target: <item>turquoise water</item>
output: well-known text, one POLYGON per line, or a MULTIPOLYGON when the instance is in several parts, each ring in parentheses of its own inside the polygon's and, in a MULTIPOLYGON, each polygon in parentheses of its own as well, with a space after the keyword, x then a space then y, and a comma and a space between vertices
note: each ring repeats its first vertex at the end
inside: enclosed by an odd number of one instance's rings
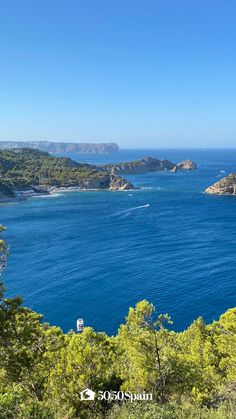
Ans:
POLYGON ((227 174, 236 170, 236 150, 122 150, 119 154, 104 156, 83 156, 81 160, 90 162, 125 161, 146 156, 166 158, 176 162, 186 158, 192 158, 200 166, 196 172, 154 173, 125 176, 142 189, 125 192, 84 192, 60 194, 54 197, 36 198, 20 203, 0 206, 1 221, 8 229, 4 236, 10 245, 10 256, 3 280, 10 296, 22 294, 25 305, 44 314, 46 321, 62 327, 64 331, 74 328, 78 317, 84 318, 85 324, 110 333, 115 332, 127 313, 129 306, 144 298, 154 303, 160 312, 169 312, 174 322, 174 330, 180 330, 189 325, 194 318, 202 314, 207 322, 218 317, 224 310, 236 305, 236 234, 236 197, 213 196, 202 194, 205 188, 227 174))

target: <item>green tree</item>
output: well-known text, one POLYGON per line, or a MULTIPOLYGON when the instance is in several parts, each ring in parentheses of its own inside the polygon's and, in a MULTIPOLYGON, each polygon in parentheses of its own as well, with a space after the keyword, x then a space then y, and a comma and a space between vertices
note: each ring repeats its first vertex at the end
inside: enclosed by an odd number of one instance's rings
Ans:
POLYGON ((117 385, 114 373, 114 368, 115 350, 113 340, 104 333, 96 333, 93 329, 88 327, 81 334, 69 333, 66 337, 66 346, 61 350, 59 359, 56 366, 52 371, 49 379, 48 394, 49 399, 54 400, 54 404, 58 406, 59 411, 61 406, 66 406, 72 417, 77 417, 86 418, 96 414, 99 415, 106 407, 106 403, 102 404, 96 398, 94 402, 88 401, 80 401, 80 392, 87 388, 89 388, 96 392, 108 390, 115 390, 114 385, 117 385))
POLYGON ((118 371, 123 380, 122 389, 137 392, 148 391, 152 392, 156 400, 163 402, 166 400, 166 388, 169 377, 171 373, 167 360, 168 351, 172 344, 175 337, 174 332, 169 332, 165 327, 165 323, 172 323, 168 315, 157 315, 155 308, 153 305, 144 300, 138 303, 135 308, 130 308, 125 324, 120 327, 117 338, 117 342, 119 349, 118 371))

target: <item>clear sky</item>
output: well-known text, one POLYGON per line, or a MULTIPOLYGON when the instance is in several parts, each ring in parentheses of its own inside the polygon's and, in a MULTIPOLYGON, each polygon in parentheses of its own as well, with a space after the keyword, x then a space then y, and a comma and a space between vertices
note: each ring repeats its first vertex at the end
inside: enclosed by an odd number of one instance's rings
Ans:
POLYGON ((236 147, 236 0, 230 0, 4 0, 0 1, 0 140, 19 140, 116 141, 123 147, 236 147))

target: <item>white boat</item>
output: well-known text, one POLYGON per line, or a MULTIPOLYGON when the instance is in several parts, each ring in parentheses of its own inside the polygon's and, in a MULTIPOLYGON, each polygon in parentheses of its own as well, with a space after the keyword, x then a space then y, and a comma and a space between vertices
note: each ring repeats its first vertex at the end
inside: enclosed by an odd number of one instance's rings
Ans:
POLYGON ((77 320, 77 330, 78 332, 82 332, 84 328, 84 322, 82 318, 78 319, 77 320))

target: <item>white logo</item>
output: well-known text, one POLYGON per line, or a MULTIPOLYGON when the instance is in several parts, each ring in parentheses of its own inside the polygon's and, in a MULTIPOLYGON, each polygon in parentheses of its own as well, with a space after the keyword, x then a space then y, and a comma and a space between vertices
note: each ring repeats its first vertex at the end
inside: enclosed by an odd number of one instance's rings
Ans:
POLYGON ((96 393, 90 389, 89 390, 88 388, 80 392, 80 398, 82 401, 87 400, 93 400, 95 399, 95 395, 96 393))
MULTIPOLYGON (((141 393, 133 394, 127 391, 115 391, 109 390, 111 391, 105 390, 107 391, 98 391, 97 394, 97 398, 100 402, 101 400, 112 401, 116 400, 120 401, 124 401, 123 400, 132 402, 136 400, 146 401, 150 401, 154 398, 152 398, 152 393, 147 393, 144 391, 141 393)), ((95 400, 96 393, 90 389, 86 389, 80 392, 80 399, 81 401, 85 401, 87 400, 91 401, 95 400)))

